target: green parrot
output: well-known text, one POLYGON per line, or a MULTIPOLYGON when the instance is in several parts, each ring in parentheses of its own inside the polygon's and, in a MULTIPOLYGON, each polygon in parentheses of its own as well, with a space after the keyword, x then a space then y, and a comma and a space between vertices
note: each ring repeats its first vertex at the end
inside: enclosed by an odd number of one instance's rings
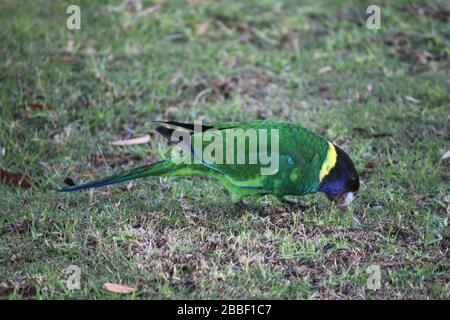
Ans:
POLYGON ((336 202, 341 209, 345 209, 352 201, 359 188, 359 178, 354 165, 349 156, 340 148, 300 126, 282 121, 263 120, 228 122, 205 126, 171 121, 164 122, 158 121, 161 125, 155 129, 172 143, 171 154, 164 160, 129 170, 100 180, 77 186, 71 186, 58 190, 64 192, 96 188, 149 176, 184 176, 201 175, 215 178, 231 193, 232 201, 237 204, 246 196, 276 195, 281 201, 286 196, 299 196, 319 192, 325 193, 330 200, 336 202))

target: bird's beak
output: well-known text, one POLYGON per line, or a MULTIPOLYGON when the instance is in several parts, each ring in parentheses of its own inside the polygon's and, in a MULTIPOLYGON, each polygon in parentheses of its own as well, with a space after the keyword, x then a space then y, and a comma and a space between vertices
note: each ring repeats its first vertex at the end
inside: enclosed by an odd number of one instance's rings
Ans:
POLYGON ((352 192, 347 192, 342 195, 337 199, 336 203, 340 210, 341 209, 342 211, 346 211, 346 210, 351 202, 354 200, 355 196, 356 195, 352 192))

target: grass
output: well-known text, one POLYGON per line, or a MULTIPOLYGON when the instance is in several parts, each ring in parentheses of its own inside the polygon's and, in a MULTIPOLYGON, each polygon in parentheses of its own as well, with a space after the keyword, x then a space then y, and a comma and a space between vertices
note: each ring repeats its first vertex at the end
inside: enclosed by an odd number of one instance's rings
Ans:
POLYGON ((381 31, 366 29, 363 15, 368 4, 360 1, 246 1, 238 4, 227 1, 143 1, 143 7, 160 5, 158 12, 141 17, 121 6, 121 1, 79 1, 82 17, 81 31, 66 30, 66 7, 73 2, 23 1, 4 0, 0 4, 0 39, 0 167, 12 172, 22 172, 27 179, 40 184, 26 190, 13 185, 0 184, 0 296, 11 299, 119 298, 101 288, 104 282, 120 283, 139 289, 133 294, 121 298, 174 298, 391 299, 449 299, 449 163, 439 159, 449 148, 449 36, 448 11, 442 3, 398 1, 378 1, 382 9, 381 31), (341 214, 322 194, 301 198, 311 208, 303 213, 273 202, 271 198, 249 199, 250 211, 236 211, 224 190, 215 181, 199 178, 158 178, 136 181, 129 189, 120 186, 89 192, 61 194, 52 193, 68 176, 78 183, 160 158, 166 144, 153 133, 151 144, 116 148, 106 142, 154 132, 151 120, 163 119, 217 121, 274 118, 299 123, 344 147, 351 155, 363 180, 359 196, 349 211, 341 214), (81 266, 81 290, 67 290, 64 270, 71 265, 81 266), (369 265, 381 266, 381 288, 373 291, 367 287, 369 265), (32 103, 49 106, 41 109, 23 106, 32 103))

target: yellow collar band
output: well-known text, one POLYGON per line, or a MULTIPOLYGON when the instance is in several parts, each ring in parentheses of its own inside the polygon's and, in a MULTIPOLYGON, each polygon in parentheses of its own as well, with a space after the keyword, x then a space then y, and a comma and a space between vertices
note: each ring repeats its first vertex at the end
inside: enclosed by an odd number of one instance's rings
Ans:
POLYGON ((319 176, 320 182, 327 176, 336 163, 337 157, 336 149, 332 143, 328 142, 329 146, 326 158, 322 165, 319 176))

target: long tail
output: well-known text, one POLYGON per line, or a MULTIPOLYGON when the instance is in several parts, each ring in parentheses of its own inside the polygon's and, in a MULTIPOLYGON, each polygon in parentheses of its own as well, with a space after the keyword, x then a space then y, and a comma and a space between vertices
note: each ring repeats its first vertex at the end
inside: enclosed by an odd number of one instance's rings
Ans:
POLYGON ((103 179, 91 182, 86 184, 75 186, 71 186, 60 189, 58 192, 68 192, 87 189, 94 188, 115 184, 148 176, 159 176, 173 174, 178 166, 169 160, 165 160, 125 171, 116 175, 111 176, 103 179))

